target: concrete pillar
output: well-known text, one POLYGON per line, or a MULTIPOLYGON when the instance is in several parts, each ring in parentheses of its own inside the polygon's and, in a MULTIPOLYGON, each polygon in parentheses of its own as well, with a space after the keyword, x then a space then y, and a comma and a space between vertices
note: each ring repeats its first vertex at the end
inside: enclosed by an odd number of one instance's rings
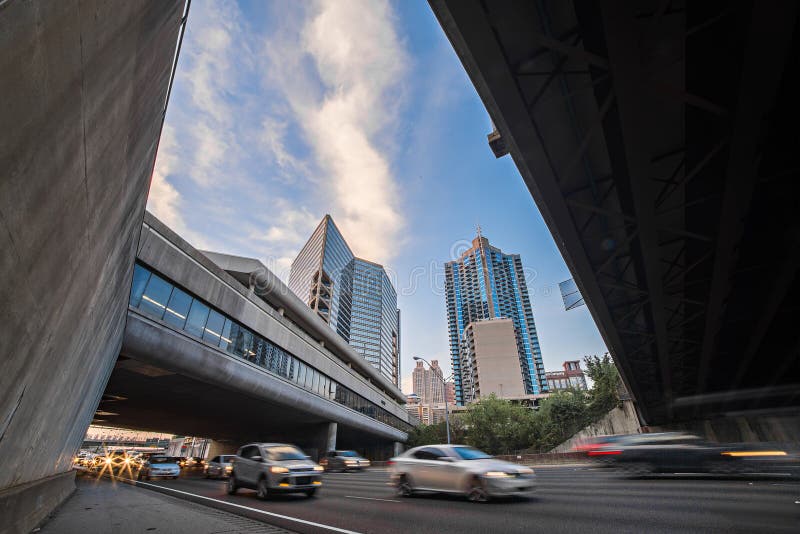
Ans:
POLYGON ((122 343, 135 254, 156 153, 184 0, 67 0, 55 2, 32 0, 0 2, 0 46, 3 70, 0 76, 0 137, 0 221, 0 311, 0 366, 0 454, 4 467, 0 472, 0 532, 28 532, 72 491, 74 475, 70 465, 98 405, 122 343))
POLYGON ((323 454, 336 449, 337 434, 338 426, 337 422, 331 422, 328 424, 327 435, 327 439, 326 448, 323 454))
POLYGON ((393 455, 396 456, 401 455, 404 450, 404 444, 400 442, 394 442, 394 451, 393 455))

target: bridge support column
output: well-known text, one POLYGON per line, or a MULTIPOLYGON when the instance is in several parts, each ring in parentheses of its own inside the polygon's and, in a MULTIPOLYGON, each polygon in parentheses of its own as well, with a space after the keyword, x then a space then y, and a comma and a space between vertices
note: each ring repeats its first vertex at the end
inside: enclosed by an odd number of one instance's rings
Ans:
POLYGON ((338 424, 334 422, 329 422, 327 430, 327 440, 325 450, 321 453, 324 454, 328 452, 337 448, 336 447, 338 424))
POLYGON ((399 442, 394 442, 393 452, 393 456, 397 456, 403 453, 404 447, 403 443, 399 442))

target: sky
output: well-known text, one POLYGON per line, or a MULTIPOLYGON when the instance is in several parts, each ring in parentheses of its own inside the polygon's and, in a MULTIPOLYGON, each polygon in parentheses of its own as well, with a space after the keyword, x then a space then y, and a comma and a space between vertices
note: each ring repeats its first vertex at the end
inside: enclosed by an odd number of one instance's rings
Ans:
POLYGON ((450 368, 442 265, 468 248, 478 226, 493 245, 522 257, 546 369, 559 370, 563 361, 607 351, 586 306, 565 312, 557 284, 571 276, 510 155, 496 160, 486 141, 492 125, 485 108, 425 0, 225 1, 193 0, 150 190, 148 209, 197 248, 258 258, 286 282, 292 261, 325 213, 331 214, 356 256, 383 264, 396 287, 402 316, 401 339, 403 390, 410 393, 413 356, 439 360, 446 370, 450 368))

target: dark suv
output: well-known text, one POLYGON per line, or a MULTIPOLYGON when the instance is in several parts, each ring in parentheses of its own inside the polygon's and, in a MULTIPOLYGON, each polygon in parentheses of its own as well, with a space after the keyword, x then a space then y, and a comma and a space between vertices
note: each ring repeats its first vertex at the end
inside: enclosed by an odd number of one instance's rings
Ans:
POLYGON ((266 499, 271 493, 288 492, 301 492, 310 497, 315 495, 316 491, 322 484, 321 477, 323 468, 314 462, 298 448, 290 444, 267 443, 253 443, 241 447, 233 461, 233 468, 227 483, 227 492, 232 495, 240 488, 255 489, 259 498, 266 499))
POLYGON ((337 450, 333 451, 329 451, 326 456, 319 462, 324 466, 327 471, 342 471, 361 470, 370 466, 370 461, 362 457, 354 451, 350 450, 337 450))

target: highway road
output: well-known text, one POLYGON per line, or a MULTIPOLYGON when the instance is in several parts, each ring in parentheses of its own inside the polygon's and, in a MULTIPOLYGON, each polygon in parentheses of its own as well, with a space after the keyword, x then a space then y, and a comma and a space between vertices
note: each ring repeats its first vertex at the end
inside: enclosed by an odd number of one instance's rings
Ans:
POLYGON ((402 498, 395 496, 386 471, 376 469, 359 473, 331 473, 325 475, 323 487, 317 497, 309 499, 301 495, 276 496, 266 501, 258 500, 251 490, 240 490, 234 497, 226 494, 224 481, 187 476, 177 480, 145 482, 140 486, 192 500, 299 532, 416 533, 434 533, 591 532, 595 534, 606 532, 796 532, 800 521, 800 482, 779 477, 743 478, 721 478, 684 475, 660 475, 642 478, 633 478, 592 467, 561 466, 537 468, 539 488, 536 497, 478 504, 470 503, 459 497, 431 495, 402 498))

